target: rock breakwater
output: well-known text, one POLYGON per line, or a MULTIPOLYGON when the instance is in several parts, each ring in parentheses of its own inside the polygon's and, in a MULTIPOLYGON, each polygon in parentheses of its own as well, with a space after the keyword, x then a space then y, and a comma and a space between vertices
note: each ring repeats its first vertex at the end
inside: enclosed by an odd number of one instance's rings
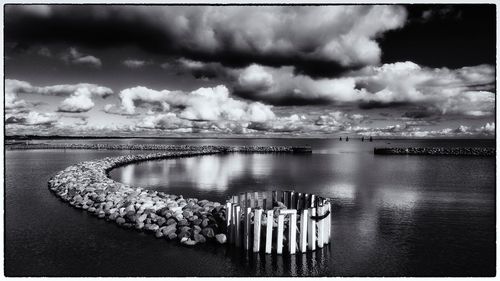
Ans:
POLYGON ((143 161, 204 155, 229 152, 255 152, 259 153, 274 152, 295 152, 289 147, 258 147, 236 148, 204 146, 192 150, 184 151, 177 150, 158 153, 112 157, 79 163, 55 174, 48 182, 49 189, 62 200, 76 208, 85 210, 99 218, 113 222, 122 227, 153 233, 155 237, 170 240, 176 240, 185 245, 190 246, 211 241, 223 244, 227 242, 226 215, 226 208, 218 202, 214 202, 192 198, 185 198, 181 195, 174 195, 130 186, 113 180, 108 177, 108 172, 112 169, 120 166, 143 161))
POLYGON ((24 144, 16 143, 14 144, 6 145, 6 148, 10 150, 44 149, 78 149, 101 150, 153 150, 176 151, 188 151, 211 150, 216 150, 219 152, 230 152, 253 153, 272 153, 276 152, 299 153, 309 153, 312 151, 310 146, 218 146, 206 145, 202 146, 190 145, 173 145, 151 144, 110 144, 88 143, 53 143, 49 144, 45 143, 22 143, 24 144))
POLYGON ((489 156, 487 157, 495 156, 496 150, 492 147, 474 147, 470 148, 456 147, 405 147, 401 148, 374 148, 374 154, 391 155, 443 155, 466 156, 489 156))

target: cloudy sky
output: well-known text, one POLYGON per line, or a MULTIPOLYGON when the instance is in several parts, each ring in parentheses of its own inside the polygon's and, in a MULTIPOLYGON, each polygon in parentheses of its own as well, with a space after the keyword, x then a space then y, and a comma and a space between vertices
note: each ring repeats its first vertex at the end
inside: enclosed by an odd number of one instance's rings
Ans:
POLYGON ((300 136, 335 137, 340 135, 402 137, 493 137, 495 132, 495 86, 496 26, 494 5, 419 5, 293 6, 210 6, 6 5, 4 29, 5 69, 5 121, 7 134, 69 135, 206 136, 300 136))

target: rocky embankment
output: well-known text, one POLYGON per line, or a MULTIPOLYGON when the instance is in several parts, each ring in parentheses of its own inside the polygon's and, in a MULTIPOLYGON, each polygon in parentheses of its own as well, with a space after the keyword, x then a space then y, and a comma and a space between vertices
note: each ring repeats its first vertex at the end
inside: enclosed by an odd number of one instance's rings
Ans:
MULTIPOLYGON (((93 161, 87 161, 71 166, 59 172, 48 181, 49 189, 61 199, 76 208, 85 210, 98 217, 115 223, 124 228, 134 228, 141 231, 151 232, 158 238, 163 238, 169 240, 176 240, 185 245, 191 246, 209 241, 216 241, 222 244, 226 243, 226 208, 218 202, 213 202, 191 198, 185 198, 181 195, 173 195, 129 186, 113 180, 108 177, 108 172, 112 169, 124 165, 136 162, 161 159, 195 156, 236 151, 242 148, 210 147, 206 146, 188 151, 171 151, 159 153, 110 157, 93 161)), ((248 147, 240 151, 261 153, 272 152, 293 152, 293 150, 284 150, 288 147, 248 147)))
POLYGON ((489 147, 475 147, 471 148, 451 147, 448 148, 444 147, 408 147, 404 148, 374 148, 374 154, 391 155, 444 155, 467 156, 495 156, 495 148, 489 147))
POLYGON ((272 153, 276 152, 299 153, 309 153, 312 151, 310 146, 234 146, 215 146, 207 145, 203 146, 187 145, 172 145, 150 144, 110 144, 88 143, 53 143, 49 144, 45 143, 34 143, 30 144, 26 143, 17 143, 13 144, 7 144, 6 148, 10 150, 44 149, 78 149, 101 150, 154 150, 177 151, 188 151, 209 150, 216 150, 220 152, 231 152, 254 153, 272 153))

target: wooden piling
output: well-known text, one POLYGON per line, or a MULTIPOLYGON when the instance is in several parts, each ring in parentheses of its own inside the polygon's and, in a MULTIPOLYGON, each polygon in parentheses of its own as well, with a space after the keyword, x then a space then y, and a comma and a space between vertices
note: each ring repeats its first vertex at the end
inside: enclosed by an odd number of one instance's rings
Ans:
POLYGON ((270 207, 268 205, 268 195, 267 197, 268 193, 266 192, 262 192, 262 208, 265 209, 270 209, 270 207))
POLYGON ((289 195, 288 191, 283 191, 283 199, 282 201, 284 205, 288 208, 289 208, 288 201, 289 195))
POLYGON ((316 224, 315 220, 310 217, 312 217, 316 216, 316 210, 315 208, 311 208, 309 209, 308 226, 308 234, 307 232, 308 240, 308 250, 315 250, 316 248, 316 224))
POLYGON ((296 250, 297 242, 296 244, 297 224, 297 216, 296 212, 295 212, 290 215, 289 224, 289 250, 290 254, 295 254, 296 250))
POLYGON ((261 221, 263 209, 257 209, 255 210, 254 219, 254 227, 253 231, 254 235, 253 244, 253 252, 259 252, 260 248, 261 232, 261 221))
POLYGON ((278 201, 278 192, 276 191, 272 191, 272 199, 271 208, 272 208, 275 201, 278 201))
POLYGON ((226 228, 228 232, 228 236, 227 238, 229 245, 231 242, 231 237, 232 219, 232 203, 228 202, 227 204, 226 202, 226 228))
POLYGON ((244 248, 245 250, 249 250, 250 249, 250 245, 251 227, 251 221, 250 216, 252 209, 253 208, 247 207, 246 210, 245 214, 244 231, 244 248))
POLYGON ((331 223, 332 215, 331 206, 331 202, 328 202, 327 205, 327 211, 331 212, 330 213, 326 219, 327 219, 327 223, 326 228, 327 231, 326 238, 327 243, 329 243, 331 238, 331 223))
POLYGON ((237 247, 241 247, 241 208, 238 204, 235 209, 235 221, 236 225, 235 230, 235 243, 237 247))
POLYGON ((331 202, 325 198, 305 193, 299 193, 292 191, 285 191, 279 192, 274 191, 270 192, 254 192, 242 193, 237 196, 228 197, 226 203, 227 219, 226 223, 228 243, 256 253, 262 250, 269 254, 276 248, 276 254, 283 254, 284 236, 287 235, 287 251, 291 254, 298 252, 302 253, 324 247, 331 240, 331 202), (277 232, 275 242, 273 238, 274 210, 271 210, 274 201, 282 202, 288 208, 279 210, 277 232), (324 216, 327 212, 329 214, 320 220, 316 221, 316 217, 324 216), (262 222, 262 214, 266 212, 266 221, 262 222), (266 223, 265 231, 261 229, 264 223, 266 223), (285 219, 288 215, 287 225, 285 225, 285 219), (297 218, 301 221, 298 226, 297 218), (252 226, 252 214, 254 217, 252 226), (265 234, 265 242, 263 237, 265 234))
POLYGON ((277 244, 276 242, 277 248, 277 254, 282 254, 283 252, 283 245, 284 219, 284 215, 281 215, 281 213, 278 217, 278 227, 277 232, 278 230, 277 237, 277 244))
MULTIPOLYGON (((323 248, 324 242, 324 233, 325 223, 325 219, 321 219, 317 224, 318 224, 318 246, 319 248, 323 248)), ((322 216, 324 213, 324 206, 318 206, 317 209, 317 216, 322 216)))
POLYGON ((297 193, 296 198, 296 209, 299 211, 303 209, 302 205, 302 201, 303 195, 302 193, 297 193))
POLYGON ((266 224, 267 222, 266 229, 266 242, 265 251, 267 254, 271 254, 272 248, 272 239, 273 221, 274 223, 273 215, 274 211, 272 210, 268 210, 267 213, 267 219, 266 224))
POLYGON ((226 220, 227 220, 226 225, 228 228, 231 224, 232 207, 232 204, 230 203, 226 203, 226 220))
POLYGON ((303 209, 301 214, 300 217, 300 229, 299 246, 299 250, 303 253, 307 251, 307 223, 309 218, 308 217, 308 209, 303 209))

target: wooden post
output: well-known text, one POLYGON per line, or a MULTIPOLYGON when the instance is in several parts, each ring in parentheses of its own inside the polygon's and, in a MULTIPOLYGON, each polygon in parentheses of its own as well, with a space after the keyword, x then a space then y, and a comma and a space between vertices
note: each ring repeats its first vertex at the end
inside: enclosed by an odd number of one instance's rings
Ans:
POLYGON ((244 248, 245 250, 249 250, 250 248, 250 242, 251 228, 250 230, 251 224, 250 216, 252 209, 253 208, 247 207, 246 209, 245 216, 244 235, 244 248))
POLYGON ((308 221, 309 219, 308 226, 308 235, 307 233, 308 239, 308 250, 315 250, 316 248, 316 222, 310 217, 316 216, 316 210, 314 207, 309 209, 309 214, 308 221))
POLYGON ((306 193, 305 195, 304 193, 304 203, 303 208, 306 209, 310 207, 309 196, 310 195, 306 193))
POLYGON ((277 237, 277 254, 282 254, 283 250, 283 240, 284 222, 284 215, 280 214, 278 217, 278 227, 277 232, 278 230, 277 237))
POLYGON ((273 210, 268 210, 267 212, 267 216, 266 235, 266 244, 265 251, 267 254, 271 254, 272 248, 272 239, 273 221, 274 223, 273 214, 273 210))
POLYGON ((241 207, 238 205, 237 205, 234 212, 235 216, 235 221, 236 225, 235 230, 235 235, 236 245, 237 247, 241 247, 241 207))
POLYGON ((231 239, 232 223, 232 205, 229 201, 227 204, 226 202, 226 219, 227 239, 229 243, 231 243, 231 239))
POLYGON ((239 197, 239 201, 238 204, 243 208, 245 208, 245 193, 240 193, 239 197))
POLYGON ((300 252, 306 252, 307 250, 307 223, 309 218, 308 215, 308 209, 303 209, 300 218, 300 229, 299 248, 300 252))
POLYGON ((255 198, 255 206, 252 207, 261 207, 261 200, 259 198, 259 192, 255 192, 254 194, 255 198))
POLYGON ((314 208, 316 206, 315 203, 315 195, 313 194, 311 194, 310 199, 311 199, 310 203, 310 207, 314 208))
POLYGON ((254 231, 253 248, 253 252, 259 252, 260 248, 261 228, 261 221, 263 209, 257 209, 255 210, 254 219, 254 231))
POLYGON ((290 215, 289 226, 289 250, 290 254, 294 254, 296 253, 296 249, 297 243, 296 244, 297 225, 297 216, 296 212, 290 215))
POLYGON ((288 208, 289 208, 288 201, 288 193, 287 191, 283 191, 282 193, 283 195, 283 199, 282 201, 284 205, 288 208))
POLYGON ((262 208, 265 209, 271 209, 268 206, 268 201, 267 203, 268 199, 267 201, 268 195, 267 197, 268 193, 265 191, 263 192, 262 193, 262 208))
POLYGON ((276 191, 272 191, 272 199, 271 208, 272 208, 275 201, 278 201, 278 192, 276 191))
POLYGON ((302 210, 303 206, 302 208, 302 196, 303 194, 299 192, 298 194, 297 192, 296 199, 296 208, 298 211, 302 210))
MULTIPOLYGON (((324 240, 324 233, 325 223, 325 219, 323 219, 318 222, 318 246, 319 248, 323 248, 324 240)), ((322 216, 324 213, 324 206, 318 206, 317 209, 317 216, 322 216)))
POLYGON ((226 225, 228 228, 231 224, 232 207, 232 204, 228 202, 227 204, 226 202, 226 225))
POLYGON ((331 206, 331 202, 328 202, 327 205, 327 211, 330 211, 330 213, 328 217, 326 218, 327 220, 327 233, 326 238, 327 240, 327 244, 329 244, 331 239, 331 223, 332 215, 331 206))

